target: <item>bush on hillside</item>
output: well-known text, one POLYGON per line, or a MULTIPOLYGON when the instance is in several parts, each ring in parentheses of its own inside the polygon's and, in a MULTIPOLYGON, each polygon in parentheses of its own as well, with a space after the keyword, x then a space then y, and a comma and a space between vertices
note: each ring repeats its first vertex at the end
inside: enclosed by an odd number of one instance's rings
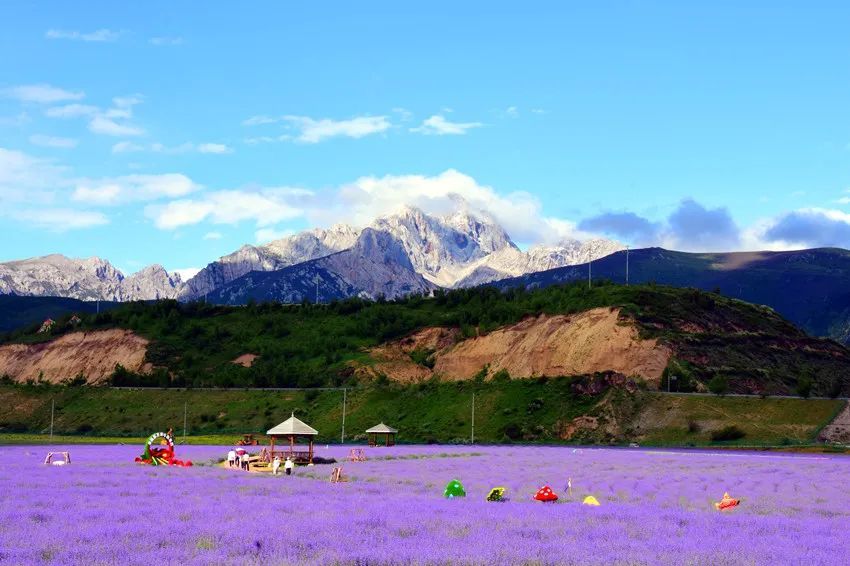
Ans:
POLYGON ((722 396, 729 392, 729 384, 728 380, 724 375, 717 374, 709 381, 708 387, 710 392, 716 395, 722 396))
POLYGON ((735 425, 730 425, 711 433, 711 437, 712 441, 731 441, 738 440, 745 437, 747 434, 735 425))

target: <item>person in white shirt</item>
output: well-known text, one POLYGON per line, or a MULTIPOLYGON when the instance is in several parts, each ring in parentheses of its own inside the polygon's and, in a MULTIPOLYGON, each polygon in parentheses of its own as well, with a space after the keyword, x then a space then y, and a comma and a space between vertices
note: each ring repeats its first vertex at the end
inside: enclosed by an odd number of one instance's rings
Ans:
POLYGON ((247 452, 245 452, 241 457, 241 461, 242 469, 247 470, 245 471, 250 471, 249 456, 247 452))
POLYGON ((229 467, 233 468, 236 464, 236 454, 235 450, 231 449, 228 453, 227 455, 227 459, 229 467))
POLYGON ((279 456, 275 456, 272 467, 273 473, 273 475, 277 475, 281 462, 279 456))
POLYGON ((287 457, 285 461, 284 466, 285 474, 287 475, 291 475, 294 465, 293 461, 288 457, 287 457))

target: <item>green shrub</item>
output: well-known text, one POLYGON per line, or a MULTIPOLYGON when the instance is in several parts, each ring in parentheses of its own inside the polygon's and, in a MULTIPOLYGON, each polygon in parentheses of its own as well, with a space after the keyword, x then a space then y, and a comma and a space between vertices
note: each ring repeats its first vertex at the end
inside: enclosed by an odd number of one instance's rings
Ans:
POLYGON ((798 378, 796 386, 796 391, 799 396, 805 398, 809 398, 811 394, 813 385, 812 380, 809 376, 804 374, 798 378))
POLYGON ((713 431, 710 438, 714 441, 731 441, 738 440, 745 437, 747 434, 735 425, 729 425, 719 430, 713 431))
POLYGON ((715 394, 721 396, 726 394, 729 390, 729 383, 726 377, 717 373, 710 381, 708 385, 709 391, 715 394))
POLYGON ((512 380, 508 370, 503 368, 493 374, 492 379, 495 382, 506 382, 512 380))
POLYGON ((418 348, 410 352, 409 356, 414 363, 428 368, 433 369, 436 360, 433 356, 434 350, 430 349, 418 348))

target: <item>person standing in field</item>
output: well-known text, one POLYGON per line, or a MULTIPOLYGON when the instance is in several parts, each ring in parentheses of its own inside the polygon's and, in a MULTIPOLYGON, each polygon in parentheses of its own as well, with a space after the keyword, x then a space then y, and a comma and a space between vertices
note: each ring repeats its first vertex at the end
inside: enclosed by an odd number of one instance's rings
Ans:
POLYGON ((246 471, 250 471, 249 460, 249 456, 247 452, 247 450, 241 457, 241 467, 246 471))
POLYGON ((231 449, 228 453, 227 455, 227 459, 229 467, 233 468, 236 464, 236 454, 235 450, 231 449))
POLYGON ((273 475, 277 475, 281 462, 279 456, 275 456, 272 467, 273 471, 273 475))
POLYGON ((284 467, 286 476, 287 475, 291 475, 294 464, 292 460, 288 457, 287 457, 285 461, 284 467))

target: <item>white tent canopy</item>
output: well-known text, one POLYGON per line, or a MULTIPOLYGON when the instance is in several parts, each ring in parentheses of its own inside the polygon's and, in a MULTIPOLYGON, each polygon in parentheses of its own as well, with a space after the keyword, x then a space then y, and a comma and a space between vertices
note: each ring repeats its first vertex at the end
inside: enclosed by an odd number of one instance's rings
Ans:
POLYGON ((365 431, 368 434, 372 433, 383 434, 394 434, 399 433, 397 429, 392 428, 381 422, 381 423, 365 431))
POLYGON ((318 435, 318 431, 296 418, 293 413, 289 419, 267 431, 266 435, 287 435, 310 436, 318 435))

